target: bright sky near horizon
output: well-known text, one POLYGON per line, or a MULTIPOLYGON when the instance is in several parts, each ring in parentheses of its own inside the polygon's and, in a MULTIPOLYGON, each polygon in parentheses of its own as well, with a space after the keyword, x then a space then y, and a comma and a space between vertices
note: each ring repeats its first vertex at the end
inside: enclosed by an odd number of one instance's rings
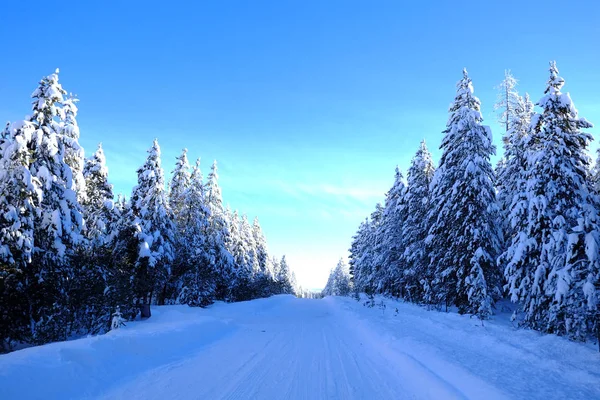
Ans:
POLYGON ((30 95, 40 78, 60 67, 62 87, 78 95, 81 142, 89 156, 102 141, 114 190, 129 195, 136 182, 136 170, 143 162, 154 137, 159 139, 167 179, 182 148, 188 148, 190 161, 201 156, 205 176, 213 159, 217 159, 225 204, 260 219, 272 254, 286 255, 300 282, 306 288, 323 288, 330 269, 348 251, 352 234, 392 184, 395 164, 405 172, 420 141, 425 138, 436 161, 449 106, 463 67, 469 69, 486 123, 491 126, 499 151, 502 128, 497 124, 493 106, 496 96, 495 86, 503 79, 504 69, 510 69, 518 80, 520 93, 529 92, 534 102, 541 97, 548 75, 548 61, 555 60, 581 116, 598 125, 589 132, 600 138, 600 3, 593 1, 501 1, 424 2, 330 0, 286 1, 154 2, 150 1, 54 2, 12 0, 0 4, 0 40, 3 52, 0 67, 0 120, 17 120, 30 112, 30 95))

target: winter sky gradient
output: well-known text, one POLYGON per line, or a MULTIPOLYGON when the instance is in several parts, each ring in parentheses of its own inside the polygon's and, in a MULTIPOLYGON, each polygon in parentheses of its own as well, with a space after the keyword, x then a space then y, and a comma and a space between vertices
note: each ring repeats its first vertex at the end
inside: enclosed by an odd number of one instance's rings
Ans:
POLYGON ((2 56, 0 64, 0 120, 17 120, 30 111, 30 95, 40 78, 61 67, 60 83, 79 97, 80 141, 89 157, 98 142, 103 142, 114 190, 129 195, 136 182, 136 170, 143 162, 154 137, 159 138, 165 171, 169 174, 182 147, 188 147, 191 161, 201 155, 205 177, 214 158, 218 160, 224 201, 252 218, 258 214, 272 254, 286 255, 301 285, 311 288, 323 288, 329 271, 347 252, 352 234, 392 184, 396 163, 405 172, 420 141, 425 138, 436 161, 449 106, 463 67, 467 67, 499 150, 502 130, 494 118, 495 87, 509 68, 520 82, 520 93, 529 92, 535 102, 541 97, 548 75, 548 61, 555 59, 580 114, 597 125, 590 132, 600 139, 600 82, 598 78, 600 52, 583 44, 600 37, 600 25, 593 23, 600 11, 597 1, 501 1, 426 2, 313 0, 298 2, 277 1, 169 2, 136 1, 78 2, 7 1, 0 4, 2 56))

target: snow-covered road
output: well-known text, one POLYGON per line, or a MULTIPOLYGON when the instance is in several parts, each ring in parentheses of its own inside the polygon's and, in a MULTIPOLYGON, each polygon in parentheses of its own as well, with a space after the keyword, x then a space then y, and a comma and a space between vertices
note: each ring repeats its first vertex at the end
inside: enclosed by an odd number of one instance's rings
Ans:
POLYGON ((0 357, 0 399, 55 398, 158 399, 499 399, 507 398, 540 399, 585 399, 600 398, 600 358, 592 347, 571 343, 560 338, 522 331, 514 331, 502 324, 489 323, 484 327, 467 317, 426 311, 416 306, 388 301, 386 310, 365 307, 350 298, 328 298, 321 300, 296 299, 290 296, 277 297, 234 304, 217 304, 205 310, 176 306, 159 307, 150 320, 131 324, 125 328, 107 335, 28 349, 0 357))

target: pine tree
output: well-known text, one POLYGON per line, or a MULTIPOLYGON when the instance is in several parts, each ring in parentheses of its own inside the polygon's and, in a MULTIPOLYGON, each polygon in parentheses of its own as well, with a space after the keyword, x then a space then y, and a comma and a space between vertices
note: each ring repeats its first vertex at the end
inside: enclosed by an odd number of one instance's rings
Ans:
POLYGON ((234 274, 234 278, 231 282, 231 292, 235 301, 248 300, 253 297, 251 285, 252 283, 254 262, 252 245, 248 240, 248 235, 247 228, 243 222, 245 218, 247 223, 247 219, 244 214, 241 220, 237 211, 233 211, 228 219, 229 231, 229 251, 233 258, 235 267, 234 274))
MULTIPOLYGON (((498 90, 498 96, 496 104, 495 103, 494 108, 498 113, 498 122, 503 125, 507 134, 511 128, 511 124, 514 119, 515 114, 520 105, 520 97, 516 89, 517 81, 511 73, 510 70, 506 70, 504 79, 497 88, 498 90)), ((506 141, 504 137, 502 141, 506 141)))
POLYGON ((380 277, 381 279, 381 269, 385 267, 380 259, 380 255, 384 245, 385 239, 382 228, 383 217, 385 209, 379 202, 375 208, 375 210, 365 222, 361 225, 350 250, 350 258, 352 278, 355 289, 359 292, 365 292, 369 294, 381 292, 380 277))
POLYGON ((356 291, 364 291, 361 272, 363 267, 362 264, 362 256, 366 250, 367 244, 367 235, 370 228, 368 219, 367 219, 361 223, 357 231, 353 237, 349 251, 349 272, 351 280, 356 291))
POLYGON ((378 241, 381 246, 381 250, 377 255, 378 260, 377 264, 379 271, 377 278, 377 291, 381 293, 404 297, 406 293, 406 280, 405 274, 406 266, 403 262, 402 256, 405 246, 404 237, 402 226, 407 217, 406 210, 406 186, 404 185, 403 176, 398 167, 396 167, 394 184, 387 194, 381 223, 378 234, 382 237, 378 241))
POLYGON ((279 263, 279 267, 277 273, 278 271, 276 278, 280 288, 280 293, 285 294, 292 294, 294 293, 292 285, 290 278, 291 278, 291 272, 286 259, 285 254, 279 263))
POLYGON ((522 223, 514 227, 516 232, 510 246, 502 258, 508 261, 505 271, 507 286, 512 301, 521 303, 523 314, 523 324, 532 328, 548 332, 566 333, 578 337, 584 334, 589 320, 580 314, 596 306, 587 289, 597 281, 597 255, 589 250, 595 247, 597 231, 594 201, 590 194, 588 175, 590 161, 586 152, 591 136, 580 129, 591 128, 591 123, 579 117, 569 95, 560 93, 565 81, 558 75, 556 65, 553 61, 550 66, 550 76, 544 96, 537 104, 542 110, 541 114, 535 114, 532 118, 528 147, 532 149, 528 155, 524 192, 513 200, 511 217, 522 223), (525 211, 528 218, 516 218, 525 211))
POLYGON ((94 242, 101 244, 108 242, 112 233, 112 229, 116 221, 117 216, 115 208, 113 190, 112 186, 108 181, 108 170, 102 146, 103 145, 99 144, 97 150, 90 158, 86 160, 83 171, 86 189, 86 197, 83 203, 84 207, 87 233, 87 237, 94 242))
POLYGON ((84 227, 82 212, 73 183, 73 171, 65 160, 65 147, 62 139, 60 117, 64 91, 58 83, 58 69, 56 73, 42 79, 33 94, 33 113, 29 120, 35 128, 32 137, 32 162, 30 166, 30 173, 40 181, 42 189, 42 200, 34 219, 34 252, 35 278, 29 281, 30 285, 28 291, 35 294, 31 301, 32 341, 39 343, 67 337, 72 321, 69 312, 72 308, 72 302, 69 295, 76 280, 71 260, 82 240, 81 233, 84 227))
POLYGON ((406 218, 402 226, 403 235, 405 242, 405 250, 402 256, 403 262, 407 267, 405 274, 406 280, 407 298, 412 301, 419 302, 424 300, 429 285, 433 278, 428 272, 429 261, 425 249, 425 241, 429 229, 427 217, 430 202, 429 188, 435 169, 431 156, 423 140, 418 150, 412 160, 408 173, 408 184, 406 196, 406 218))
POLYGON ((130 208, 128 217, 135 228, 139 248, 134 279, 136 295, 139 304, 143 306, 143 316, 149 316, 149 306, 155 292, 157 294, 158 304, 164 304, 168 280, 171 274, 171 265, 174 258, 174 251, 173 246, 175 231, 172 214, 168 205, 164 185, 164 177, 160 159, 160 148, 156 139, 148 152, 148 157, 143 166, 138 169, 138 185, 133 189, 130 208))
POLYGON ((124 282, 123 271, 111 261, 113 250, 111 243, 116 234, 117 221, 120 217, 113 201, 112 185, 108 181, 108 173, 102 148, 99 144, 97 150, 89 159, 85 160, 82 174, 85 180, 85 197, 83 197, 83 207, 86 223, 86 242, 75 262, 77 270, 76 288, 73 295, 78 317, 76 328, 80 333, 99 333, 108 330, 114 308, 122 305, 124 310, 128 309, 127 304, 122 304, 122 297, 118 292, 122 287, 129 288, 124 282))
POLYGON ((109 241, 106 246, 111 249, 108 260, 110 267, 106 281, 110 289, 106 296, 110 298, 108 302, 111 306, 118 306, 125 319, 134 319, 140 312, 139 296, 140 282, 136 278, 136 273, 140 272, 138 263, 140 244, 137 236, 138 231, 132 218, 131 205, 122 194, 118 194, 114 208, 116 219, 109 241))
POLYGON ((0 350, 9 351, 14 343, 25 340, 28 336, 26 328, 30 322, 30 307, 27 279, 33 276, 31 263, 34 246, 34 220, 37 206, 42 198, 39 181, 31 175, 28 167, 31 161, 30 147, 33 128, 31 123, 24 121, 6 128, 0 147, 0 216, 0 303, 4 311, 0 314, 0 350))
POLYGON ((256 257, 258 265, 259 270, 262 275, 266 277, 272 277, 272 273, 266 240, 258 219, 258 217, 255 217, 252 227, 252 234, 255 245, 256 257))
POLYGON ((439 166, 434 175, 431 185, 432 206, 429 216, 431 226, 427 240, 434 274, 433 289, 438 302, 456 305, 461 313, 477 314, 481 319, 486 318, 491 314, 494 297, 499 295, 499 273, 495 263, 499 245, 499 233, 495 225, 497 213, 494 184, 495 178, 489 159, 495 152, 489 127, 483 126, 479 100, 473 94, 473 87, 467 71, 463 69, 463 77, 457 84, 457 94, 449 111, 450 115, 441 147, 443 151, 439 166))
POLYGON ((498 201, 502 223, 504 238, 510 240, 514 234, 510 221, 510 209, 514 196, 522 192, 524 182, 522 178, 524 172, 527 167, 527 153, 529 150, 527 146, 531 118, 533 114, 533 104, 530 100, 527 93, 524 98, 518 96, 514 102, 510 117, 508 124, 508 130, 503 138, 504 150, 504 155, 502 161, 497 168, 497 181, 498 201))
POLYGON ((176 220, 180 220, 179 216, 184 205, 186 191, 190 183, 190 168, 187 157, 187 149, 183 149, 181 155, 177 158, 177 162, 175 168, 172 172, 172 178, 169 187, 169 205, 175 216, 176 220))
POLYGON ((77 195, 77 198, 80 204, 84 204, 86 197, 86 184, 83 172, 85 163, 84 150, 79 144, 80 130, 76 119, 78 110, 76 103, 80 100, 71 95, 62 102, 61 117, 59 133, 59 139, 62 143, 64 147, 64 161, 71 168, 72 176, 72 188, 77 195))
POLYGON ((29 150, 33 129, 32 123, 24 121, 13 126, 8 130, 10 136, 0 145, 0 191, 2 195, 0 205, 0 262, 4 265, 11 266, 18 269, 25 268, 27 264, 31 262, 34 242, 33 237, 33 223, 36 207, 41 198, 40 182, 31 175, 28 167, 31 162, 31 154, 29 150))
POLYGON ((59 105, 62 101, 64 91, 58 82, 58 69, 57 72, 43 79, 33 94, 33 114, 30 119, 35 128, 33 135, 33 161, 30 167, 31 173, 40 180, 43 190, 43 198, 39 215, 36 225, 36 247, 40 248, 43 260, 60 261, 81 239, 80 233, 83 226, 81 209, 74 192, 72 179, 73 175, 72 170, 65 160, 65 148, 57 133, 61 128, 60 124, 55 120, 60 114, 59 105))
POLYGON ((178 230, 179 234, 178 249, 178 258, 185 266, 182 273, 181 282, 182 287, 178 296, 179 302, 193 306, 205 306, 211 304, 215 298, 217 275, 216 255, 214 251, 214 246, 209 235, 209 218, 210 212, 205 202, 202 172, 200 168, 200 159, 198 159, 193 168, 186 188, 183 193, 181 204, 182 208, 179 216, 180 224, 178 230))
POLYGON ((228 300, 230 295, 230 283, 234 278, 234 260, 232 255, 229 250, 230 246, 230 237, 229 226, 224 208, 223 207, 221 191, 218 181, 218 173, 217 162, 214 161, 204 187, 205 202, 209 213, 209 218, 208 237, 211 241, 211 252, 216 268, 218 278, 216 290, 216 298, 220 300, 228 300))
POLYGON ((254 238, 253 231, 246 214, 243 214, 240 223, 240 236, 243 249, 244 262, 247 268, 250 272, 251 279, 254 279, 259 272, 260 274, 260 266, 258 262, 256 251, 256 245, 254 238))
POLYGON ((354 288, 358 292, 374 293, 375 289, 373 283, 372 269, 374 254, 374 249, 377 243, 377 230, 381 220, 383 208, 380 204, 377 204, 376 209, 371 215, 369 219, 365 220, 360 226, 358 231, 354 238, 350 251, 350 270, 354 288))

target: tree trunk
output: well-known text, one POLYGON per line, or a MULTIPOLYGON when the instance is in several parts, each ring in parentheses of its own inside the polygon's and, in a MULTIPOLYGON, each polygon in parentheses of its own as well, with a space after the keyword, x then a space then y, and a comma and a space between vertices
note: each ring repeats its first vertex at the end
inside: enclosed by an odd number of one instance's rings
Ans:
POLYGON ((141 314, 141 318, 150 318, 151 316, 151 314, 150 305, 146 303, 140 305, 141 314))
POLYGON ((145 295, 143 301, 144 302, 140 305, 141 317, 144 318, 150 318, 151 316, 151 311, 150 307, 152 295, 152 291, 150 291, 150 293, 145 295))
POLYGON ((159 299, 158 304, 159 305, 165 305, 166 296, 167 288, 167 283, 164 283, 162 290, 162 292, 159 299))

